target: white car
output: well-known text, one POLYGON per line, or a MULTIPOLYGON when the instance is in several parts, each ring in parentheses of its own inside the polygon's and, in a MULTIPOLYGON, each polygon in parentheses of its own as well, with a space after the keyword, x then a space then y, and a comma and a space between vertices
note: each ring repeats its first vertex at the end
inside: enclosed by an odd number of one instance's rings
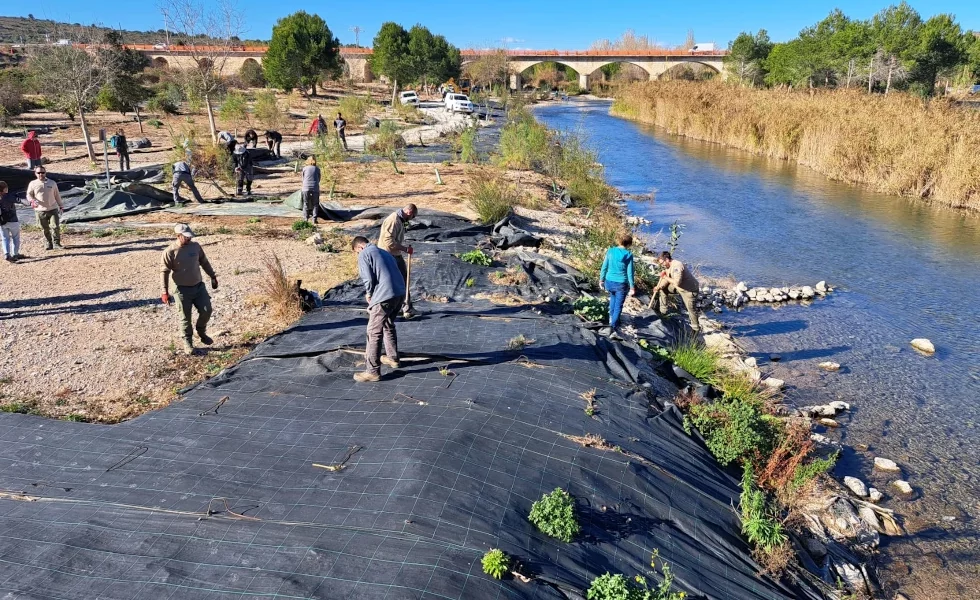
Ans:
POLYGON ((399 99, 401 104, 404 105, 409 104, 417 106, 419 105, 419 98, 416 92, 412 90, 408 91, 404 91, 399 94, 399 99))
POLYGON ((468 97, 463 94, 450 93, 445 96, 445 111, 454 113, 458 112, 471 113, 474 111, 474 106, 468 97))

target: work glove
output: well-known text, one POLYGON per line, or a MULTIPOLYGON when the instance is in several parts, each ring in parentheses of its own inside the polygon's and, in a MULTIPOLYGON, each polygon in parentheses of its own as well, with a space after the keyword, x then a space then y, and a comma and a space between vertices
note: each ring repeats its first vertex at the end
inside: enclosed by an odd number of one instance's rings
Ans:
POLYGON ((218 281, 216 277, 212 277, 211 280, 211 286, 213 290, 217 290, 218 288, 218 281))
POLYGON ((408 246, 407 251, 406 249, 407 254, 412 255, 414 252, 414 250, 412 246, 408 246))
POLYGON ((171 299, 170 295, 166 292, 164 292, 161 296, 161 300, 165 305, 169 305, 171 303, 171 299))

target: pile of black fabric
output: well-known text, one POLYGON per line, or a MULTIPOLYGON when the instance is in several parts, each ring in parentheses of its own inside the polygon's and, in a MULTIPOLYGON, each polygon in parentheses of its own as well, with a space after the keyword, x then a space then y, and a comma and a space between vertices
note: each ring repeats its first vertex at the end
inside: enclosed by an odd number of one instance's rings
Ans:
POLYGON ((494 224, 492 228, 490 240, 494 246, 502 250, 518 246, 538 248, 543 240, 518 227, 512 223, 513 216, 508 216, 494 224))
POLYGON ((72 201, 72 208, 64 213, 62 221, 66 223, 84 222, 119 216, 139 214, 154 211, 173 205, 172 195, 149 185, 138 183, 127 183, 114 188, 99 188, 92 190, 78 190, 82 197, 76 201, 72 201))
MULTIPOLYGON (((184 400, 116 426, 53 421, 29 415, 0 413, 0 589, 18 597, 101 598, 238 598, 259 595, 298 598, 582 599, 592 579, 605 572, 650 575, 650 554, 655 548, 676 574, 675 586, 696 597, 766 600, 820 597, 799 580, 781 583, 761 575, 739 528, 737 478, 719 467, 698 437, 684 433, 681 415, 667 401, 677 389, 646 366, 636 345, 614 343, 586 328, 566 308, 544 305, 499 306, 480 296, 500 291, 489 275, 505 265, 473 266, 454 255, 486 243, 486 233, 440 218, 432 226, 408 232, 415 251, 412 288, 423 316, 397 325, 403 367, 374 384, 355 384, 351 375, 363 367, 365 313, 362 290, 354 282, 328 293, 326 305, 262 344, 237 365, 186 393, 184 400), (581 532, 571 544, 549 538, 527 521, 531 503, 559 486, 573 495, 581 532), (510 576, 498 581, 482 573, 481 558, 490 547, 504 550, 529 583, 510 576), (447 296, 448 303, 421 301, 422 293, 447 296), (586 415, 584 393, 594 397, 595 413, 586 415)), ((570 274, 523 262, 539 278, 526 286, 560 286, 570 274)))

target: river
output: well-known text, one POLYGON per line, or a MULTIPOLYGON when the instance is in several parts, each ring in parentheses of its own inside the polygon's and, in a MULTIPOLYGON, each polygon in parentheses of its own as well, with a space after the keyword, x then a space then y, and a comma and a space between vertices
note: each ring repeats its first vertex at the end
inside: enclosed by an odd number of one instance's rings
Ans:
POLYGON ((766 371, 788 382, 788 400, 797 406, 841 399, 853 404, 840 429, 825 432, 849 445, 834 474, 858 476, 886 493, 885 505, 902 515, 910 536, 883 541, 879 575, 887 590, 901 589, 911 598, 980 598, 980 551, 980 374, 980 218, 836 183, 802 167, 667 134, 662 130, 610 116, 608 101, 577 101, 537 107, 536 118, 553 129, 578 133, 597 151, 608 181, 626 194, 655 194, 655 202, 630 202, 630 211, 653 221, 646 233, 665 231, 675 220, 685 225, 677 256, 707 276, 732 276, 753 286, 812 285, 824 279, 838 291, 809 306, 756 307, 719 314, 766 371), (916 493, 910 501, 897 500, 888 477, 872 470, 874 455, 895 459, 916 493), (922 356, 908 346, 911 338, 928 337, 938 347, 935 356, 922 356), (843 365, 838 373, 823 373, 816 365, 828 359, 843 365), (781 356, 778 362, 767 361, 773 353, 781 356))

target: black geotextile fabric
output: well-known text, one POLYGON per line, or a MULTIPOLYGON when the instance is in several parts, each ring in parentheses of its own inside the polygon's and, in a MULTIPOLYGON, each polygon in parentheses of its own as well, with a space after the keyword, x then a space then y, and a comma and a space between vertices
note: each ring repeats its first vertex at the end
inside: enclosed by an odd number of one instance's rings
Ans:
MULTIPOLYGON (((11 168, 0 166, 0 180, 8 184, 9 191, 19 197, 23 197, 30 182, 37 178, 32 170, 11 168)), ((104 183, 104 173, 89 175, 63 174, 51 171, 50 166, 46 166, 48 178, 58 183, 59 189, 65 191, 75 187, 84 187, 87 181, 98 179, 104 183)), ((125 171, 110 171, 111 177, 118 181, 131 182, 158 179, 162 173, 162 166, 152 166, 125 171)))
POLYGON ((162 209, 173 205, 173 196, 150 185, 138 183, 127 183, 115 188, 99 188, 92 190, 81 190, 83 196, 64 213, 62 221, 67 223, 93 221, 111 217, 138 214, 162 209))
POLYGON ((165 408, 115 426, 54 421, 27 415, 0 413, 0 590, 18 598, 114 598, 549 599, 582 598, 591 579, 602 573, 648 574, 653 549, 672 565, 678 587, 697 597, 747 600, 818 597, 812 590, 781 585, 758 575, 736 513, 739 481, 718 467, 699 439, 683 433, 680 415, 653 392, 665 384, 637 365, 639 349, 600 337, 557 306, 498 306, 477 295, 495 291, 482 277, 496 267, 462 268, 450 278, 440 274, 454 258, 439 242, 415 240, 417 255, 412 270, 420 289, 456 289, 449 281, 468 273, 481 280, 448 303, 418 301, 423 316, 397 325, 403 367, 374 384, 355 384, 351 375, 361 369, 366 311, 353 285, 336 291, 325 308, 308 314, 290 329, 264 342, 247 358, 165 408), (561 543, 540 533, 526 519, 533 501, 559 486, 573 494, 582 532, 572 544, 561 543), (495 580, 482 573, 480 558, 490 547, 501 547, 533 581, 495 580), (584 446, 580 439, 598 435, 614 450, 584 446), (595 415, 584 413, 586 392, 595 393, 595 415), (521 335, 527 341, 523 348, 510 342, 521 335))

